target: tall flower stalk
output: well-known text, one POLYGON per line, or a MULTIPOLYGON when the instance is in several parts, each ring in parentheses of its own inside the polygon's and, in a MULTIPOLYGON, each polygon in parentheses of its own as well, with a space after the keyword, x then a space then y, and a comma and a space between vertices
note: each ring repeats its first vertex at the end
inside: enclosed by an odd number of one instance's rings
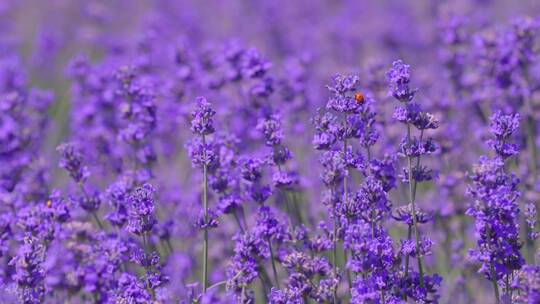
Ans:
POLYGON ((417 90, 410 87, 410 77, 409 66, 398 60, 393 63, 392 69, 388 72, 389 94, 400 102, 400 106, 396 108, 393 116, 397 121, 406 125, 407 131, 406 136, 402 141, 400 145, 398 154, 406 159, 407 166, 404 170, 403 179, 408 185, 408 196, 409 204, 405 209, 409 209, 412 222, 408 224, 408 242, 414 235, 414 250, 406 252, 405 261, 405 278, 408 274, 409 270, 409 258, 413 254, 417 257, 420 284, 423 289, 425 285, 424 278, 424 269, 423 256, 428 250, 427 248, 430 241, 421 237, 418 216, 420 212, 416 203, 416 197, 417 183, 433 179, 433 171, 421 165, 421 156, 433 153, 436 149, 436 145, 431 138, 424 140, 424 132, 428 129, 437 129, 438 123, 432 114, 426 112, 421 109, 420 105, 413 101, 417 90), (413 136, 412 127, 420 131, 419 137, 413 136))
MULTIPOLYGON (((293 191, 298 184, 297 174, 294 170, 289 170, 285 167, 288 161, 292 158, 292 154, 288 147, 283 143, 284 133, 282 128, 281 115, 273 113, 268 109, 268 113, 261 113, 264 115, 258 121, 256 129, 261 132, 264 136, 266 146, 270 147, 272 152, 268 156, 270 164, 274 166, 274 172, 272 176, 274 187, 282 190, 286 195, 288 191, 293 191)), ((277 288, 280 288, 279 278, 276 266, 276 258, 270 238, 268 238, 268 244, 272 268, 273 273, 277 288)), ((298 212, 296 214, 298 224, 301 224, 301 219, 298 212)), ((286 203, 289 210, 289 203, 293 203, 286 198, 285 205, 286 203)), ((296 206, 292 207, 296 210, 296 206)))
POLYGON ((101 204, 101 200, 97 191, 90 195, 86 189, 86 183, 90 174, 87 167, 83 162, 83 157, 78 148, 71 142, 61 144, 57 148, 57 150, 61 155, 59 166, 65 169, 80 190, 82 196, 79 200, 81 208, 88 212, 96 222, 99 228, 103 230, 104 227, 99 218, 97 212, 101 204))
POLYGON ((205 293, 208 286, 208 274, 209 270, 208 259, 208 248, 209 244, 208 233, 208 229, 213 225, 210 225, 211 220, 209 215, 208 196, 208 167, 211 162, 211 155, 209 155, 209 147, 206 136, 215 132, 213 124, 213 117, 216 113, 209 102, 203 97, 198 97, 196 101, 197 103, 196 109, 192 112, 191 131, 200 138, 200 142, 195 143, 197 152, 192 160, 202 169, 203 176, 202 187, 202 201, 203 213, 202 218, 203 224, 200 225, 203 231, 203 246, 202 269, 202 277, 201 275, 203 293, 205 293))
MULTIPOLYGON (((538 186, 538 168, 537 125, 535 117, 534 97, 539 88, 531 80, 530 71, 538 60, 539 51, 537 46, 540 27, 540 22, 531 18, 526 17, 524 18, 519 18, 513 22, 511 32, 507 35, 510 42, 508 45, 511 61, 517 66, 516 70, 518 73, 516 76, 520 92, 522 107, 521 113, 525 116, 525 133, 527 149, 528 171, 530 178, 527 182, 527 189, 534 193, 538 186)), ((526 259, 533 260, 535 246, 530 238, 526 237, 524 249, 526 259)), ((530 228, 524 225, 526 235, 531 233, 530 228)))
POLYGON ((512 137, 519 126, 519 115, 515 114, 505 115, 497 111, 491 118, 491 132, 496 138, 487 142, 496 155, 492 157, 482 156, 470 175, 472 183, 468 190, 469 195, 474 199, 466 213, 475 218, 476 226, 477 246, 470 251, 471 261, 481 264, 480 271, 492 284, 495 299, 497 303, 501 303, 501 290, 508 298, 512 296, 511 280, 516 270, 520 269, 524 263, 520 250, 522 245, 519 239, 519 227, 518 222, 519 208, 518 199, 521 194, 518 190, 519 180, 515 174, 506 172, 505 166, 508 158, 518 154, 518 148, 516 144, 511 143, 512 137))
MULTIPOLYGON (((347 178, 349 174, 349 169, 357 166, 360 155, 354 155, 348 140, 354 136, 354 118, 359 111, 360 104, 355 96, 355 91, 358 85, 359 78, 355 75, 343 75, 337 74, 332 79, 332 83, 326 87, 332 94, 328 99, 326 105, 327 113, 322 113, 314 118, 317 133, 313 139, 313 143, 316 149, 325 151, 322 156, 320 161, 324 168, 322 179, 324 183, 328 188, 329 210, 333 223, 333 244, 332 259, 334 274, 338 273, 338 247, 340 228, 338 211, 339 205, 344 203, 349 199, 347 178), (342 187, 340 200, 340 193, 339 186, 342 187)), ((338 303, 337 288, 334 292, 334 303, 338 303)))
MULTIPOLYGON (((208 283, 208 230, 204 228, 203 233, 203 273, 202 277, 203 287, 203 292, 205 294, 208 283)), ((207 195, 208 188, 208 184, 207 167, 205 163, 203 166, 203 182, 202 186, 203 198, 202 196, 204 215, 204 223, 208 222, 208 193, 207 195)), ((206 145, 206 139, 204 133, 202 136, 203 145, 206 145)), ((206 152, 203 152, 203 157, 207 158, 206 157, 206 152)))

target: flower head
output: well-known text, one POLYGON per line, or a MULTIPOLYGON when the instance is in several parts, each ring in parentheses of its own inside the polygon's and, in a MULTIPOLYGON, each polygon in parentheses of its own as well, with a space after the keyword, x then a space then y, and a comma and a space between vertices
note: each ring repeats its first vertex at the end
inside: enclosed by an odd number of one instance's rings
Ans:
POLYGON ((61 154, 59 165, 67 171, 71 177, 76 183, 80 183, 85 181, 89 177, 89 172, 87 168, 83 163, 83 156, 73 143, 64 143, 57 147, 57 151, 61 154))
POLYGON ((208 102, 206 98, 202 97, 198 97, 196 100, 196 109, 192 112, 191 131, 196 134, 201 135, 206 135, 214 133, 215 131, 213 124, 213 118, 216 113, 213 108, 210 102, 208 102))
POLYGON ((405 64, 401 60, 393 61, 392 68, 388 71, 387 75, 389 86, 389 95, 392 96, 402 102, 410 102, 414 97, 417 91, 418 90, 410 88, 410 66, 405 64))
POLYGON ((155 189, 149 184, 145 184, 136 188, 127 198, 127 202, 130 207, 129 211, 128 223, 127 230, 140 236, 141 235, 152 230, 156 222, 154 211, 155 206, 154 197, 155 189))

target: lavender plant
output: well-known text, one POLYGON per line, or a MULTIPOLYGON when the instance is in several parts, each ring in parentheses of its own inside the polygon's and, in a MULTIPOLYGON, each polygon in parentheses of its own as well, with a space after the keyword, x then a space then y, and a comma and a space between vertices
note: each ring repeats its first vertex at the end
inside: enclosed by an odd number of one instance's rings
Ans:
POLYGON ((403 180, 408 186, 408 197, 409 203, 398 211, 396 219, 403 221, 408 225, 407 239, 402 244, 405 255, 405 276, 408 276, 410 256, 417 258, 419 278, 421 288, 425 288, 424 267, 423 256, 430 253, 432 241, 425 237, 421 237, 418 225, 426 223, 429 219, 422 210, 417 207, 416 199, 418 183, 433 179, 434 171, 421 164, 422 156, 434 153, 438 147, 431 138, 424 139, 425 131, 438 128, 438 122, 432 114, 421 109, 420 105, 413 101, 418 90, 410 87, 410 77, 409 66, 398 60, 393 63, 392 69, 388 71, 389 93, 402 104, 396 108, 393 118, 406 125, 406 137, 402 138, 397 155, 406 158, 407 165, 403 170, 403 180), (418 129, 419 137, 414 136, 412 128, 418 129), (414 243, 411 242, 414 236, 414 243))
POLYGON ((503 1, 321 1, 180 1, 103 0, 6 1, 0 4, 0 303, 214 303, 331 304, 446 303, 540 303, 539 242, 538 115, 540 93, 539 28, 540 9, 533 0, 511 3, 503 1))
POLYGON ((513 133, 519 128, 519 115, 504 115, 500 112, 496 112, 491 118, 491 131, 496 138, 487 142, 496 155, 491 159, 484 156, 480 159, 479 165, 474 168, 471 177, 473 184, 469 190, 470 195, 476 200, 467 211, 469 215, 474 216, 476 220, 477 247, 470 252, 473 261, 481 263, 480 270, 493 285, 495 299, 498 304, 501 300, 501 283, 506 298, 511 298, 513 293, 510 283, 513 273, 521 268, 525 262, 520 251, 522 245, 519 239, 519 228, 518 224, 519 208, 517 201, 521 195, 518 190, 519 178, 514 174, 505 171, 505 161, 518 153, 517 145, 511 142, 513 133))

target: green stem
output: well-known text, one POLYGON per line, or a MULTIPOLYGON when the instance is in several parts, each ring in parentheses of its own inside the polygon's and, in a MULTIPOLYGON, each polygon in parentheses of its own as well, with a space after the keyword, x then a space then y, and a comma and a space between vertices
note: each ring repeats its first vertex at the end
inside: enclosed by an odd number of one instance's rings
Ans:
POLYGON ((298 225, 302 225, 304 222, 303 223, 303 218, 301 210, 298 204, 297 196, 295 192, 291 190, 290 194, 292 198, 292 201, 293 207, 295 211, 298 222, 298 225))
POLYGON ((510 292, 510 287, 509 276, 507 275, 505 275, 505 289, 507 294, 511 293, 510 292))
MULTIPOLYGON (((413 182, 413 191, 412 196, 413 194, 413 199, 415 202, 416 198, 417 188, 418 183, 415 179, 413 182)), ((419 168, 421 159, 421 156, 418 156, 416 159, 416 168, 419 168)), ((423 140, 424 130, 421 130, 419 140, 421 141, 423 140)))
MULTIPOLYGON (((227 283, 229 280, 225 280, 216 283, 208 287, 207 290, 221 286, 227 284, 227 283)), ((244 274, 242 272, 238 272, 235 276, 233 276, 230 280, 234 280, 244 274)))
MULTIPOLYGON (((349 289, 352 289, 352 278, 351 273, 348 269, 346 272, 346 274, 349 287, 349 289)), ((348 251, 346 250, 344 250, 344 263, 346 266, 348 259, 348 251)))
MULTIPOLYGON (((530 96, 528 92, 529 82, 529 74, 528 67, 524 65, 523 70, 524 78, 522 85, 523 99, 526 115, 526 126, 527 134, 526 139, 527 149, 529 153, 529 168, 531 179, 529 184, 532 189, 536 184, 538 172, 537 167, 537 161, 538 153, 536 143, 536 125, 534 117, 532 104, 530 96)), ((534 259, 534 242, 527 236, 530 230, 528 226, 524 224, 525 228, 524 230, 526 243, 524 247, 525 257, 530 261, 534 259)))
MULTIPOLYGON (((408 170, 409 192, 409 199, 411 206, 411 210, 413 222, 414 231, 416 246, 418 266, 418 269, 420 277, 420 284, 423 289, 424 287, 424 278, 422 260, 422 254, 420 251, 421 247, 420 246, 420 240, 417 219, 415 201, 415 194, 413 194, 414 186, 412 172, 413 168, 412 163, 412 157, 407 156, 408 170)), ((411 145, 411 128, 409 123, 407 123, 407 136, 408 144, 411 145)))
POLYGON ((274 278, 277 288, 280 289, 279 279, 275 263, 274 255, 272 247, 271 242, 272 241, 268 240, 268 244, 269 248, 271 261, 274 278))
MULTIPOLYGON (((531 149, 530 153, 529 162, 530 170, 533 177, 533 181, 536 180, 537 174, 537 165, 536 167, 537 153, 538 155, 536 144, 536 134, 534 116, 533 118, 532 113, 527 113, 527 144, 531 149)), ((532 112, 532 108, 530 111, 532 112)))
MULTIPOLYGON (((409 266, 409 257, 408 253, 405 257, 405 275, 403 276, 407 277, 408 276, 409 266)), ((412 235, 412 226, 408 225, 407 239, 410 239, 412 235)))
POLYGON ((98 226, 101 230, 104 230, 104 227, 102 223, 99 219, 99 217, 98 217, 96 212, 94 211, 92 211, 91 214, 94 219, 96 222, 98 226))
POLYGON ((245 229, 244 229, 239 217, 238 216, 235 210, 232 214, 236 221, 242 233, 245 233, 245 229))
MULTIPOLYGON (((202 275, 203 287, 203 294, 205 293, 208 286, 208 230, 205 228, 203 231, 203 271, 202 275)), ((203 167, 203 197, 204 219, 205 223, 209 222, 208 221, 208 199, 207 195, 208 181, 207 170, 207 166, 204 162, 203 167)), ((203 146, 206 147, 206 139, 204 135, 202 135, 203 146)), ((204 147, 203 155, 204 153, 204 159, 206 159, 206 152, 204 147)))
MULTIPOLYGON (((90 212, 93 218, 96 222, 96 223, 101 230, 105 230, 104 227, 104 226, 97 215, 97 209, 96 211, 92 211, 90 212)), ((79 182, 77 185, 81 191, 83 195, 86 200, 90 200, 89 196, 84 185, 84 184, 79 182)))
MULTIPOLYGON (((142 239, 142 240, 144 252, 148 253, 150 250, 150 248, 148 238, 148 234, 149 233, 145 232, 141 235, 142 239)), ((155 290, 148 284, 146 284, 146 288, 151 294, 152 295, 152 299, 155 299, 156 295, 155 290)), ((144 270, 148 272, 153 271, 153 266, 143 266, 144 270)))
POLYGON ((165 242, 166 246, 168 249, 170 254, 171 254, 175 251, 174 250, 172 246, 172 244, 169 237, 167 238, 166 238, 165 242))
POLYGON ((142 235, 143 248, 145 251, 146 253, 148 245, 147 244, 147 240, 146 233, 145 231, 142 235))
POLYGON ((535 120, 533 114, 533 109, 531 99, 527 89, 525 89, 529 87, 529 75, 528 68, 525 66, 523 69, 524 76, 523 91, 524 104, 526 113, 527 121, 527 147, 530 148, 529 164, 533 179, 533 182, 536 181, 537 175, 537 153, 538 155, 536 144, 536 131, 535 120))
POLYGON ((258 263, 260 268, 259 277, 264 290, 264 296, 263 298, 266 302, 266 299, 269 293, 270 289, 270 288, 272 285, 271 281, 266 270, 263 266, 258 263))
POLYGON ((293 223, 293 218, 290 203, 288 197, 287 192, 283 192, 285 193, 285 203, 286 211, 288 216, 287 216, 289 227, 291 230, 291 231, 295 230, 293 228, 294 224, 293 223))
POLYGON ((496 300, 496 304, 499 304, 500 302, 499 289, 495 273, 493 265, 491 264, 490 266, 491 280, 494 290, 494 295, 496 300))
MULTIPOLYGON (((347 204, 348 194, 348 170, 347 168, 347 173, 344 177, 343 184, 343 204, 347 204)), ((347 151, 348 143, 346 136, 343 142, 343 156, 346 160, 347 155, 347 151)), ((352 282, 350 272, 347 268, 346 270, 346 274, 349 286, 352 287, 352 282)), ((346 130, 348 127, 348 119, 347 121, 348 116, 346 114, 345 116, 345 122, 346 130)), ((345 248, 344 249, 345 259, 344 263, 346 263, 347 261, 347 252, 345 248)), ((344 264, 344 268, 346 268, 346 265, 344 264)))
POLYGON ((295 205, 294 191, 285 190, 281 192, 285 198, 285 204, 288 217, 289 227, 290 225, 291 230, 293 230, 294 226, 297 226, 302 224, 302 220, 298 209, 296 203, 295 205))
MULTIPOLYGON (((266 295, 267 297, 269 287, 272 286, 270 279, 263 265, 257 260, 257 264, 259 271, 258 277, 259 277, 262 286, 264 295, 263 299, 266 303, 266 295)), ((245 224, 245 229, 243 226, 241 222, 240 218, 236 212, 232 213, 239 227, 243 234, 248 233, 248 229, 247 222, 245 218, 244 213, 241 208, 239 210, 244 220, 243 220, 245 224)), ((271 256, 273 257, 273 254, 271 250, 271 256)), ((237 276, 239 275, 241 274, 237 274, 237 276)), ((273 262, 273 258, 272 259, 273 262)))
POLYGON ((244 303, 245 302, 244 298, 245 300, 245 293, 246 295, 245 290, 245 286, 242 286, 241 293, 241 303, 244 303))
MULTIPOLYGON (((334 275, 337 275, 337 222, 336 205, 334 201, 333 203, 333 194, 334 192, 332 187, 331 190, 330 196, 332 201, 333 207, 333 238, 333 246, 332 259, 334 275)), ((337 304, 337 287, 333 292, 333 304, 337 304)))

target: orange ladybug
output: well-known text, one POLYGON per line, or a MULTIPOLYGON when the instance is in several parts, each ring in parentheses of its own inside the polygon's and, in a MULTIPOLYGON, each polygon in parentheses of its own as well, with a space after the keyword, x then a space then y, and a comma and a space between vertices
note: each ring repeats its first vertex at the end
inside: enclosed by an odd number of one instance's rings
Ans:
POLYGON ((364 95, 362 93, 358 92, 356 92, 354 96, 354 98, 357 104, 362 104, 364 101, 364 95))
POLYGON ((53 207, 52 206, 52 201, 51 200, 47 200, 46 202, 46 206, 49 208, 53 207))

